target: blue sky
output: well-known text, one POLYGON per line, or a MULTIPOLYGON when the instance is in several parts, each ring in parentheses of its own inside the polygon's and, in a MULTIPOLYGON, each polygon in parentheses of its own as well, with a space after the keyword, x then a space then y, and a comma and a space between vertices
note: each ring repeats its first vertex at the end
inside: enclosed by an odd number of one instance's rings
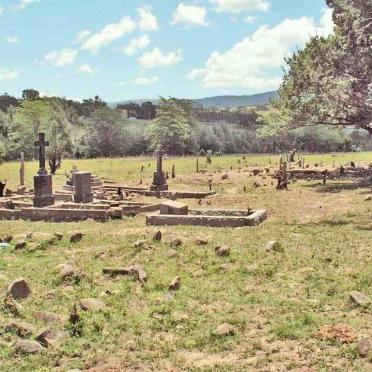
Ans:
POLYGON ((0 0, 0 90, 19 97, 23 89, 34 88, 46 95, 56 95, 79 99, 98 95, 110 102, 124 99, 169 96, 193 98, 224 94, 251 94, 276 89, 282 75, 283 58, 297 48, 301 48, 311 35, 319 34, 326 35, 332 32, 331 14, 322 0, 144 0, 0 0))

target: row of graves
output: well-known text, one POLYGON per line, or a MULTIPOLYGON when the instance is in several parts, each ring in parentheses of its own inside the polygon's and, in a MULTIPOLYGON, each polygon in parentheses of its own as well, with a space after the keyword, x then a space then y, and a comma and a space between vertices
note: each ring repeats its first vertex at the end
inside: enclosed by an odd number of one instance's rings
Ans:
POLYGON ((39 165, 39 171, 34 177, 34 189, 29 191, 24 186, 24 161, 21 155, 20 186, 15 193, 7 189, 5 197, 0 197, 0 219, 62 222, 91 220, 98 221, 107 221, 111 219, 119 219, 125 216, 134 216, 141 213, 149 213, 146 217, 146 223, 150 225, 195 225, 219 227, 231 227, 254 226, 259 224, 267 218, 266 210, 206 210, 199 209, 189 210, 187 204, 177 202, 176 199, 196 198, 200 199, 214 195, 216 191, 183 191, 169 190, 166 174, 163 169, 163 160, 164 152, 159 148, 154 152, 157 162, 157 166, 153 176, 153 180, 150 188, 130 187, 125 185, 109 182, 103 182, 97 177, 89 172, 79 170, 75 167, 71 172, 62 190, 54 192, 52 176, 46 170, 46 158, 45 149, 49 145, 44 133, 40 133, 35 145, 38 149, 39 165), (132 202, 125 197, 128 193, 148 196, 156 198, 154 203, 132 202))

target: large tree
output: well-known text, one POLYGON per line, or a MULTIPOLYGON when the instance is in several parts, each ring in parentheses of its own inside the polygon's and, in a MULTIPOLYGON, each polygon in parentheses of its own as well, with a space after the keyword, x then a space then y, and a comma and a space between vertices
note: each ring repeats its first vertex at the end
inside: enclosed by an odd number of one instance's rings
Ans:
POLYGON ((155 120, 149 125, 146 132, 146 136, 149 140, 151 149, 153 149, 160 145, 166 151, 171 154, 182 154, 185 150, 187 141, 190 137, 192 123, 190 105, 187 101, 173 98, 166 99, 162 98, 158 107, 155 120))
POLYGON ((274 111, 264 117, 265 122, 269 125, 265 134, 269 135, 284 129, 305 126, 324 124, 336 126, 352 126, 365 129, 372 135, 372 60, 371 37, 372 33, 371 0, 326 0, 328 6, 333 10, 334 34, 325 38, 317 36, 312 38, 306 45, 304 49, 294 53, 292 57, 286 59, 287 67, 282 83, 279 89, 279 100, 274 103, 274 111))

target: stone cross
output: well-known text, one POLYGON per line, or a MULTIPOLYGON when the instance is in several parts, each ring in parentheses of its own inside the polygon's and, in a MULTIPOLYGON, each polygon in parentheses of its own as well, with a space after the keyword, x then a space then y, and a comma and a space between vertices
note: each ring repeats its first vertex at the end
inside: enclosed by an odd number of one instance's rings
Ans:
POLYGON ((21 152, 20 155, 20 186, 24 186, 25 182, 25 174, 24 157, 24 152, 21 152))
POLYGON ((49 146, 49 141, 45 141, 45 133, 39 133, 38 137, 38 141, 35 141, 35 146, 39 148, 39 169, 38 174, 41 175, 46 175, 47 173, 45 166, 46 157, 45 152, 45 147, 49 146))
POLYGON ((157 171, 158 173, 162 173, 163 172, 162 167, 162 160, 164 153, 164 152, 159 145, 157 149, 157 150, 154 151, 154 154, 157 159, 157 171))

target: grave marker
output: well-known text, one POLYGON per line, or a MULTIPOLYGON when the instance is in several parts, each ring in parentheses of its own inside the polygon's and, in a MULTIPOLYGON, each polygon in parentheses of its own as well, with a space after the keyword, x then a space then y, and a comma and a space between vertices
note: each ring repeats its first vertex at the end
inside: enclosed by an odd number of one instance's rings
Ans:
POLYGON ((24 186, 25 182, 25 174, 24 157, 24 152, 21 152, 20 155, 20 186, 24 186))
POLYGON ((75 172, 74 175, 74 202, 77 203, 89 203, 93 202, 93 195, 91 185, 91 173, 89 172, 75 172))
POLYGON ((39 168, 38 175, 34 177, 34 194, 33 203, 34 207, 40 208, 52 205, 54 205, 54 199, 52 187, 52 176, 47 174, 45 166, 45 147, 49 146, 49 142, 45 140, 45 133, 39 133, 38 140, 39 141, 35 141, 35 146, 38 147, 39 159, 39 168))
POLYGON ((164 191, 168 190, 168 185, 166 181, 166 176, 164 170, 163 172, 162 164, 164 152, 161 148, 160 145, 154 153, 155 158, 156 156, 157 162, 157 169, 155 173, 154 171, 153 182, 151 186, 150 185, 150 190, 153 191, 164 191))

